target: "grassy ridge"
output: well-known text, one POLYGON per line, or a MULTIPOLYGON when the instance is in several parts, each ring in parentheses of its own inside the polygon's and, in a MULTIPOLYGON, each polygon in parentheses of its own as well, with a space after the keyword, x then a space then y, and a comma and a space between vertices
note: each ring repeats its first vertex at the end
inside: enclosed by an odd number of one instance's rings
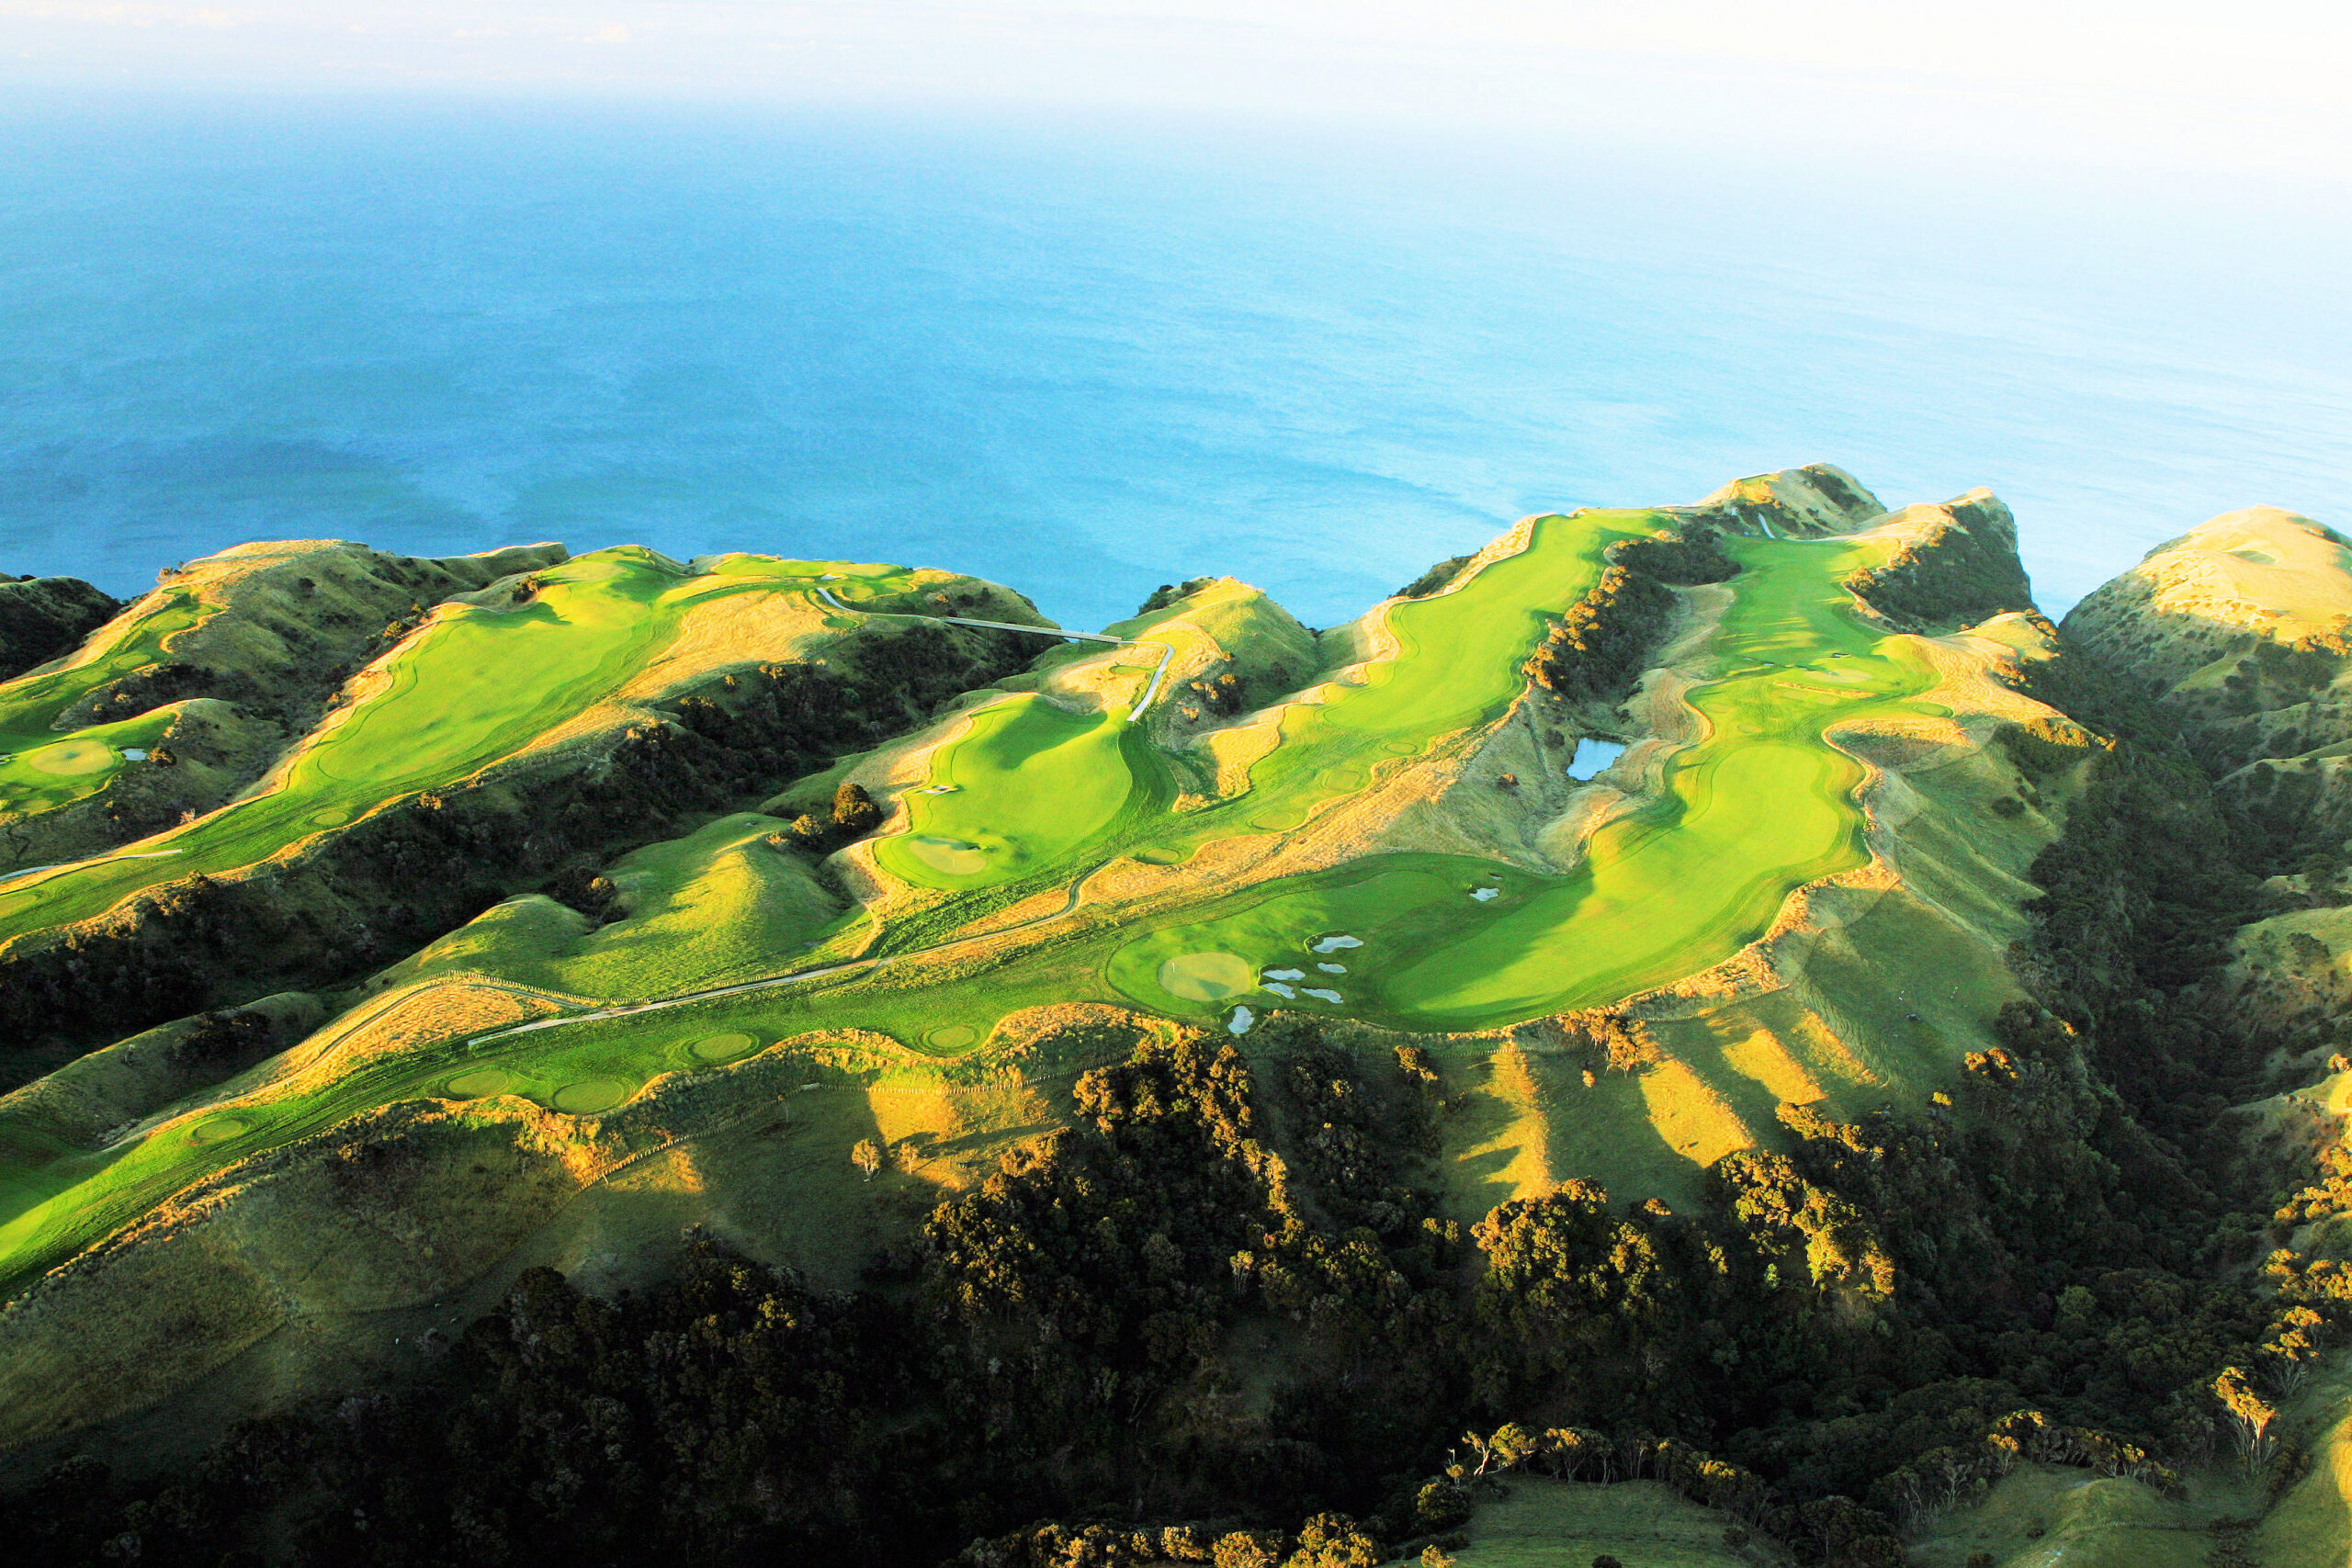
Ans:
POLYGON ((686 610, 719 593, 794 592, 833 563, 756 562, 724 578, 683 578, 647 551, 633 547, 591 553, 539 573, 541 590, 527 606, 512 612, 449 605, 379 663, 382 685, 313 735, 257 792, 191 823, 127 846, 130 852, 167 857, 93 862, 0 888, 0 940, 95 916, 145 887, 194 874, 218 874, 247 866, 394 798, 453 782, 506 756, 617 693, 673 637, 686 610))
MULTIPOLYGON (((1711 731, 1670 770, 1664 800, 1598 835, 1585 867, 1551 878, 1466 856, 1389 855, 1257 887, 1141 929, 1048 923, 1027 948, 983 961, 953 943, 910 953, 884 937, 873 950, 899 959, 808 983, 469 1044, 459 1039, 285 1082, 166 1124, 121 1147, 0 1174, 0 1272, 14 1274, 84 1245, 210 1169, 404 1096, 470 1097, 487 1084, 564 1109, 707 1063, 711 1035, 746 1033, 758 1044, 817 1029, 871 1028, 923 1050, 938 1036, 979 1041, 1007 1013, 1051 1001, 1131 999, 1172 1014, 1219 1015, 1237 998, 1424 1027, 1476 1027, 1604 1000, 1705 967, 1761 933, 1791 887, 1860 860, 1858 768, 1823 738, 1832 722, 1895 708, 1930 682, 1927 667, 1857 618, 1838 581, 1871 558, 1868 545, 1752 540, 1734 544, 1746 569, 1711 651, 1718 675, 1693 696, 1711 731), (1338 1003, 1261 992, 1214 1001, 1177 998, 1157 984, 1166 959, 1204 951, 1235 952, 1256 968, 1301 968, 1295 986, 1338 991, 1338 1003), (1334 932, 1358 936, 1364 947, 1310 954, 1306 945, 1334 932)), ((1392 608, 1397 656, 1371 665, 1368 681, 1284 714, 1283 745, 1259 762, 1240 800, 1177 817, 1142 727, 1014 697, 989 709, 937 760, 958 794, 918 797, 917 830, 1001 845, 1014 881, 967 872, 970 907, 926 911, 923 939, 934 942, 1011 892, 1060 886, 1117 852, 1178 855, 1214 837, 1282 831, 1322 801, 1362 786, 1378 764, 1500 712, 1521 688, 1521 664, 1545 622, 1590 586, 1609 542, 1652 527, 1655 513, 1621 513, 1542 519, 1526 552, 1493 562, 1457 592, 1392 608)), ((639 996, 740 978, 768 954, 771 972, 787 968, 822 917, 751 863, 764 819, 740 818, 647 869, 649 925, 577 940, 540 915, 465 933, 467 967, 592 994, 639 977, 639 996), (654 945, 674 961, 640 973, 654 945)), ((611 554, 587 558, 558 604, 585 640, 562 655, 627 662, 676 585, 611 554)), ((426 730, 447 712, 358 731, 379 751, 426 730)), ((335 784, 362 794, 405 776, 390 763, 335 784)), ((337 797, 317 784, 302 807, 337 797)), ((781 586, 782 570, 742 586, 781 586)))

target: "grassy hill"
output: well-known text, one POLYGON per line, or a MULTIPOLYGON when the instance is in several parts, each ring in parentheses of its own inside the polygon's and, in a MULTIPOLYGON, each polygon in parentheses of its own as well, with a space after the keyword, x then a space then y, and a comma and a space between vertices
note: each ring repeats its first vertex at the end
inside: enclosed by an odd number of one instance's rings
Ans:
MULTIPOLYGON (((1589 1387, 1466 1357, 1439 1405, 1501 1415, 1539 1386, 1542 1421, 1623 1407, 1680 1356, 1812 1436, 1750 1438, 1743 1457, 1811 1499, 1862 1492, 1937 1446, 1842 1435, 1894 1397, 1944 1387, 1978 1426, 2039 1397, 2109 1409, 2011 1339, 2090 1320, 2173 1324, 2118 1258, 2191 1268, 2180 1218, 2138 1225, 2158 1191, 2237 1238, 2266 1223, 2195 1196, 2176 1125, 2098 1086, 2106 988, 2138 985, 2139 904, 2052 932, 2053 909, 2091 908, 2082 844, 2161 820, 2127 798, 2144 695, 2196 714, 2217 658, 2316 667, 2327 650, 2229 651, 2324 609, 2264 610, 2258 590, 2344 570, 2316 524, 2252 513, 2168 547, 2055 629, 2030 610, 2008 513, 1985 491, 1891 512, 1839 469, 1744 479, 1692 506, 1538 515, 1344 626, 1313 633, 1245 583, 1201 578, 1098 634, 1064 636, 1012 591, 938 570, 740 555, 679 564, 639 548, 408 564, 345 546, 254 547, 190 568, 58 663, 0 686, 23 829, 105 816, 171 750, 187 815, 0 878, 0 1016, 20 1085, 0 1105, 0 1447, 42 1451, 177 1408, 213 1425, 288 1398, 421 1373, 387 1346, 488 1314, 539 1263, 601 1288, 659 1288, 684 1224, 833 1290, 900 1288, 956 1255, 959 1204, 996 1204, 1137 1119, 1205 1116, 1202 1086, 1102 1099, 1169 1054, 1230 1047, 1254 1130, 1217 1124, 1216 1191, 1263 1189, 1267 1222, 1141 1253, 1192 1391, 1170 1409, 1342 1453, 1341 1394, 1281 1381, 1279 1346, 1340 1388, 1421 1353, 1297 1303, 1421 1291, 1427 1341, 1518 1344, 1488 1284, 1520 1224, 1620 1224, 1581 1284, 1657 1272, 1696 1344, 1620 1355, 1594 1327, 1589 1387), (2045 1232, 2105 1262, 2081 1280, 2027 1256, 2045 1232), (2227 577, 2237 629, 2177 584, 2227 577), (358 609, 397 588, 412 608, 370 629, 358 609), (2170 678, 2154 693, 2098 671, 2121 662, 2170 678), (1833 1408, 1793 1392, 1853 1371, 1833 1408)), ((1463 1562, 1765 1562, 1782 1550, 1647 1482, 1594 1486, 1526 1477, 1472 1524, 1463 1562)), ((2327 910, 2264 908, 2198 1017, 2298 1018, 2294 1062, 2324 1055, 2342 942, 2327 910)), ((1073 1216, 1172 1145, 1146 1140, 1040 1209, 1073 1216)), ((2245 1185, 2287 1154, 2213 1134, 2198 1155, 2245 1185)), ((1140 1247, 1148 1186, 1084 1234, 1103 1258, 1140 1247)), ((2297 1101, 2271 1117, 2312 1148, 2335 1111, 2297 1101)), ((2066 1517, 2085 1543, 2111 1535, 2108 1488, 2066 1517)), ((1028 1341, 1001 1323, 973 1333, 999 1366, 1028 1341)), ((1644 1322, 1645 1283, 1596 1321, 1644 1322)), ((2221 707, 2195 745, 2237 745, 2221 707)))

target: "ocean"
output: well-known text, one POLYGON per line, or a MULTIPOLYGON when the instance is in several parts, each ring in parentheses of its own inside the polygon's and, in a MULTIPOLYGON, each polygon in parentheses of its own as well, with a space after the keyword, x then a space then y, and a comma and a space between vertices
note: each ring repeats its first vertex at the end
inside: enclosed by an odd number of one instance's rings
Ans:
POLYGON ((253 537, 335 536, 431 555, 554 537, 577 549, 637 541, 683 558, 733 548, 955 567, 1012 584, 1074 627, 1123 617, 1158 583, 1227 572, 1264 587, 1311 625, 1331 625, 1532 511, 1693 500, 1731 477, 1833 460, 1895 504, 1990 485, 2016 508, 2038 593, 2054 613, 2162 540, 2223 509, 2278 502, 2352 529, 2352 333, 2338 285, 2342 213, 2298 194, 1984 169, 1769 167, 1623 145, 1532 148, 1283 128, 341 99, 119 98, 0 110, 0 570, 81 575, 129 595, 168 564, 253 537))

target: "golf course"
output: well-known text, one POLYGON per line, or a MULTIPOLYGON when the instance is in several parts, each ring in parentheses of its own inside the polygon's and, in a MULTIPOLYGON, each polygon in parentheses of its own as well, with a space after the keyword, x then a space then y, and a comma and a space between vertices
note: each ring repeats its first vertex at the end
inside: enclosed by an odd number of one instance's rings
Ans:
MULTIPOLYGON (((352 1057, 318 1050, 299 1069, 267 1065, 92 1150, 0 1123, 0 1276, 21 1277, 103 1236, 208 1172, 400 1099, 521 1096, 571 1115, 609 1111, 662 1074, 706 1072, 784 1039, 846 1028, 886 1033, 918 1054, 982 1050, 999 1020, 1025 1007, 1097 999, 1239 1029, 1280 1008, 1420 1031, 1473 1031, 1616 999, 1709 968, 1762 934, 1792 888, 1864 863, 1859 765, 1832 739, 1837 725, 1901 711, 1935 680, 1915 646, 1867 619, 1840 582, 1883 548, 1869 540, 1732 537, 1728 604, 1685 663, 1700 728, 1638 807, 1601 826, 1565 874, 1460 853, 1367 852, 1332 868, 1232 886, 1187 865, 1222 840, 1279 841, 1323 811, 1494 722, 1522 694, 1530 649, 1600 577, 1608 547, 1668 522, 1652 512, 1548 516, 1444 592, 1381 607, 1365 656, 1239 722, 1274 729, 1233 796, 1175 810, 1182 761, 1137 703, 1154 662, 1124 649, 1098 655, 1135 692, 1080 709, 1038 691, 1010 691, 945 718, 871 859, 929 900, 905 931, 820 886, 805 863, 774 847, 783 818, 741 812, 615 864, 632 917, 597 931, 541 897, 508 901, 399 966, 342 1028, 431 1004, 445 979, 507 987, 558 1009, 550 1020, 352 1057), (1160 866, 1170 885, 1133 908, 1103 905, 1087 879, 1108 866, 1160 866), (1053 895, 1019 928, 962 929, 1004 908, 1008 889, 1053 895)), ((697 607, 722 596, 769 595, 829 627, 857 621, 859 601, 904 592, 898 570, 729 556, 722 570, 683 576, 643 551, 616 548, 543 572, 535 601, 515 611, 447 606, 379 664, 372 686, 243 801, 130 850, 170 857, 93 863, 0 890, 0 935, 84 918, 164 880, 250 864, 317 831, 514 753, 623 690, 697 607)), ((1117 628, 1121 637, 1181 634, 1181 606, 1117 628)))

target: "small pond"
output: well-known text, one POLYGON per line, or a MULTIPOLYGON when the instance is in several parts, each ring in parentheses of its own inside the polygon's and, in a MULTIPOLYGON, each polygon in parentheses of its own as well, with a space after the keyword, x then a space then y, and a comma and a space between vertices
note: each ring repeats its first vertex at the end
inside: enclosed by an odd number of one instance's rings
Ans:
POLYGON ((1589 780, 1614 763, 1626 749, 1622 743, 1585 738, 1578 739, 1574 756, 1567 768, 1569 778, 1581 782, 1589 780))

